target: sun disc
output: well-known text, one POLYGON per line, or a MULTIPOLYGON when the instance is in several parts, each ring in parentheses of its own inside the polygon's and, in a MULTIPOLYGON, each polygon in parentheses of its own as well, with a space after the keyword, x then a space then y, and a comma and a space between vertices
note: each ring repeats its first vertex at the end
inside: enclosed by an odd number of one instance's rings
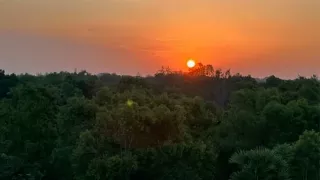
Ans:
POLYGON ((189 68, 193 68, 195 65, 195 61, 191 59, 187 61, 187 65, 189 68))

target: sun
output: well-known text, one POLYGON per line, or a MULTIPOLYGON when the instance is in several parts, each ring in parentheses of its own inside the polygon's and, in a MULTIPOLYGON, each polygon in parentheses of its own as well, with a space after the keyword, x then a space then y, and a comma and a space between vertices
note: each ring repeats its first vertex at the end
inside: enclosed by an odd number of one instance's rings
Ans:
POLYGON ((187 65, 189 68, 193 68, 195 65, 195 61, 191 59, 187 61, 187 65))

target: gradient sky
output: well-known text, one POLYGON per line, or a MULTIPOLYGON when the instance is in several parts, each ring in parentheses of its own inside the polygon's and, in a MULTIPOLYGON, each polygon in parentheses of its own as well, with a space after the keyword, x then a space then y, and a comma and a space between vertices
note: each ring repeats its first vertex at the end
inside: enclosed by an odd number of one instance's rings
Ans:
POLYGON ((107 72, 114 72, 122 74, 153 74, 163 65, 177 69, 186 70, 185 63, 188 58, 192 58, 204 64, 210 64, 220 68, 260 77, 267 76, 273 74, 286 78, 295 78, 298 74, 308 76, 315 74, 320 75, 320 0, 315 0, 0 0, 0 67, 9 72, 25 72, 34 73, 65 70, 70 71, 84 69, 92 73, 107 72))

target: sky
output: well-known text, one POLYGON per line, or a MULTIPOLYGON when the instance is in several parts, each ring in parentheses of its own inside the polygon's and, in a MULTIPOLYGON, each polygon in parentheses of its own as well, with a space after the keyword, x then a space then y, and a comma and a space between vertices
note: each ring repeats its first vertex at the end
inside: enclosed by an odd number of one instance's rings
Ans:
POLYGON ((315 74, 320 75, 320 0, 189 0, 0 0, 0 68, 12 73, 40 73, 56 71, 63 71, 86 70, 93 73, 108 72, 123 74, 153 74, 163 66, 168 66, 176 70, 187 70, 186 61, 191 58, 204 64, 212 64, 215 68, 230 69, 234 73, 238 72, 258 77, 264 77, 272 74, 285 78, 294 78, 299 75, 308 76, 315 74))

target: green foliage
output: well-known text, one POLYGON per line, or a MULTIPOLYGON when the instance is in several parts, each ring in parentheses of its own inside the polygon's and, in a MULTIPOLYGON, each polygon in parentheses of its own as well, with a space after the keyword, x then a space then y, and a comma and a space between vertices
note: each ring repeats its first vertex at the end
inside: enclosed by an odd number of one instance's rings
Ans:
POLYGON ((279 155, 275 153, 271 150, 259 148, 258 149, 247 151, 241 151, 233 155, 230 159, 230 163, 237 164, 240 168, 240 170, 232 174, 230 180, 257 180, 255 179, 268 180, 270 179, 275 180, 289 180, 289 174, 288 165, 286 161, 279 155))
POLYGON ((310 179, 315 180, 319 180, 320 178, 320 171, 319 173, 320 165, 320 134, 319 132, 311 131, 306 131, 301 135, 299 139, 294 145, 294 152, 295 158, 291 160, 292 164, 292 176, 296 179, 306 180, 310 179))
POLYGON ((320 180, 320 83, 316 77, 306 78, 302 77, 292 80, 283 80, 274 76, 258 81, 250 76, 233 75, 228 71, 224 72, 209 65, 199 64, 188 73, 176 72, 164 68, 154 76, 143 77, 121 76, 114 74, 93 75, 85 71, 71 73, 63 72, 34 76, 29 74, 17 75, 8 75, 0 69, 0 179, 9 180, 42 180, 124 180, 210 180, 214 179, 229 180, 258 180, 320 180))
POLYGON ((139 163, 140 176, 139 178, 143 177, 147 180, 146 176, 158 180, 178 180, 189 179, 206 180, 213 179, 215 170, 216 162, 216 153, 215 149, 211 146, 203 143, 191 143, 189 144, 183 144, 160 147, 161 148, 155 148, 144 150, 140 150, 138 154, 140 165, 139 163))
POLYGON ((124 153, 122 154, 109 157, 107 156, 106 155, 100 158, 93 159, 90 164, 87 173, 88 178, 90 178, 98 180, 106 179, 111 180, 128 180, 132 179, 130 178, 135 172, 138 168, 138 163, 136 157, 134 156, 130 153, 124 153))

